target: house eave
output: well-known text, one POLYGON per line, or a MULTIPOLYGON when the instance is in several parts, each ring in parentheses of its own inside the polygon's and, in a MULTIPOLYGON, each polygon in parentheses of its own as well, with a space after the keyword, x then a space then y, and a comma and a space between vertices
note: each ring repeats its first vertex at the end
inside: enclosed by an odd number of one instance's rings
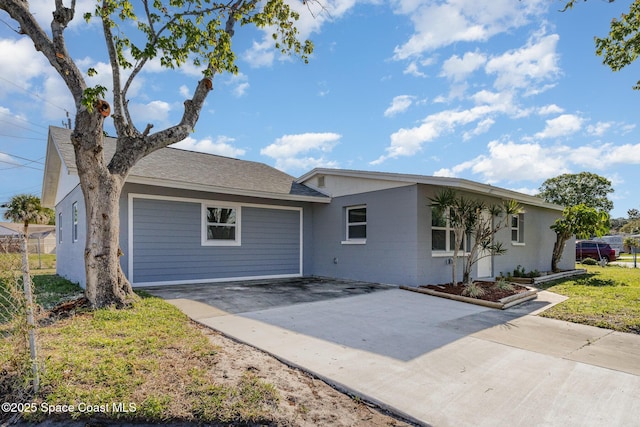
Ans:
POLYGON ((164 187, 185 190, 190 190, 214 193, 243 196, 278 200, 319 203, 331 203, 331 197, 320 197, 266 192, 215 186, 210 185, 168 180, 165 179, 161 180, 130 175, 126 181, 128 183, 164 187))
POLYGON ((316 168, 298 178, 297 182, 302 184, 316 176, 321 175, 328 175, 367 179, 384 180, 392 182, 411 184, 419 184, 440 186, 467 191, 479 194, 488 195, 504 199, 513 199, 529 205, 555 210, 562 211, 565 207, 558 205, 546 202, 538 197, 486 184, 479 183, 462 178, 446 177, 407 174, 383 172, 376 172, 322 168, 316 168))

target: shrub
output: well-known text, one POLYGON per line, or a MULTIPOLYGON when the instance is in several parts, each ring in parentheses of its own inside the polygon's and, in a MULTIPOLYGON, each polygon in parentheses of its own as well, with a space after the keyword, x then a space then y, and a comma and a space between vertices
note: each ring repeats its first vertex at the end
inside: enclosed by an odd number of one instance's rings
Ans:
POLYGON ((520 265, 518 265, 513 271, 513 277, 518 277, 516 278, 522 277, 526 277, 525 268, 520 265))
POLYGON ((586 257, 588 258, 584 258, 581 263, 585 265, 597 265, 599 264, 598 261, 592 258, 586 257))
POLYGON ((533 278, 538 277, 542 274, 537 270, 538 269, 527 272, 526 272, 525 268, 520 265, 518 265, 513 271, 513 277, 520 278, 533 278))
POLYGON ((504 291, 511 291, 514 289, 513 285, 503 278, 499 278, 496 282, 494 286, 498 289, 504 291))
POLYGON ((465 283, 465 287, 463 291, 462 290, 462 295, 474 298, 477 298, 483 296, 486 292, 481 286, 474 282, 466 284, 465 283))

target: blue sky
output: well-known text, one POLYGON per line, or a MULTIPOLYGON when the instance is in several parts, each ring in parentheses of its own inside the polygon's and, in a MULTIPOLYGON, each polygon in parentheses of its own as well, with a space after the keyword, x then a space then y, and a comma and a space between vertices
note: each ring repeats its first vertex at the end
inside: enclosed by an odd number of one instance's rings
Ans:
MULTIPOLYGON (((594 36, 607 36, 610 20, 628 9, 629 1, 607 2, 595 0, 577 4, 573 11, 559 12, 564 2, 551 0, 442 0, 398 0, 390 1, 324 0, 326 13, 294 3, 301 12, 300 31, 314 42, 315 50, 308 64, 274 53, 267 34, 249 27, 239 29, 234 40, 240 74, 217 76, 194 134, 179 147, 267 163, 298 177, 316 166, 459 177, 534 194, 545 179, 564 173, 593 172, 609 178, 615 187, 613 217, 626 217, 627 209, 640 207, 637 187, 640 176, 640 131, 637 127, 640 93, 631 89, 640 76, 640 63, 614 74, 594 53, 594 36)), ((7 14, 0 15, 0 202, 22 192, 40 193, 48 125, 60 125, 76 112, 62 82, 28 40, 14 32, 7 14)), ((201 75, 192 66, 173 73, 153 64, 141 76, 130 97, 131 112, 139 129, 152 122, 157 130, 178 121, 185 96, 190 95, 201 75)), ((66 33, 71 53, 82 69, 96 68, 100 74, 90 82, 111 86, 98 26, 84 24, 81 11, 66 33)), ((30 1, 43 26, 48 27, 52 0, 30 1)), ((91 10, 93 1, 78 0, 80 11, 91 10)))

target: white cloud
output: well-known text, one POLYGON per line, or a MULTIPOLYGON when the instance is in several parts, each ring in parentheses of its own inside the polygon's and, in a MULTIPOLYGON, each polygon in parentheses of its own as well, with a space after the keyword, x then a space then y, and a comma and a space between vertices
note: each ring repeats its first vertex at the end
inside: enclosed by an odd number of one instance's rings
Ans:
POLYGON ((327 132, 325 133, 309 133, 289 135, 285 135, 278 139, 273 143, 262 149, 260 153, 276 160, 276 167, 282 170, 303 169, 322 166, 331 167, 336 167, 337 163, 326 159, 324 154, 331 152, 333 148, 338 142, 341 137, 340 134, 327 132), (309 153, 320 152, 320 156, 311 156, 307 154, 309 153))
MULTIPOLYGON (((487 145, 488 153, 480 155, 471 160, 459 164, 449 168, 444 168, 435 172, 435 176, 460 176, 464 171, 480 176, 482 180, 488 183, 526 181, 538 182, 565 173, 587 169, 601 170, 606 171, 617 165, 632 165, 640 164, 640 144, 628 144, 617 146, 610 144, 601 144, 590 146, 574 147, 567 145, 544 146, 534 142, 523 143, 492 141, 487 145)), ((525 192, 522 188, 516 191, 525 192)))
POLYGON ((275 51, 273 39, 267 34, 265 34, 263 40, 259 42, 254 41, 251 48, 245 51, 242 55, 242 59, 249 63, 252 68, 258 68, 272 65, 275 57, 275 51))
MULTIPOLYGON (((287 2, 291 9, 299 13, 299 20, 294 23, 298 31, 298 39, 302 41, 310 38, 313 33, 319 32, 325 23, 339 19, 345 14, 349 12, 356 4, 356 0, 328 0, 317 3, 315 2, 305 2, 299 1, 287 2)), ((252 47, 246 50, 241 56, 252 68, 271 66, 276 57, 277 52, 272 35, 274 31, 273 28, 266 27, 262 32, 262 36, 260 41, 253 41, 252 47)))
POLYGON ((625 124, 620 127, 621 134, 625 135, 626 134, 633 131, 636 127, 636 124, 625 124))
POLYGON ((392 101, 390 106, 385 110, 384 115, 386 117, 391 117, 399 113, 406 111, 412 104, 415 98, 414 96, 408 95, 401 95, 394 97, 392 101))
POLYGON ((227 136, 218 136, 215 140, 208 138, 197 140, 191 137, 188 137, 184 140, 170 146, 172 147, 186 150, 237 158, 246 154, 246 150, 234 147, 231 143, 235 141, 235 139, 227 136))
POLYGON ((560 174, 569 172, 565 158, 569 153, 570 149, 564 146, 550 147, 544 147, 536 143, 528 143, 518 144, 510 141, 506 142, 492 141, 487 145, 489 153, 478 156, 472 160, 466 162, 453 168, 457 173, 468 170, 477 175, 481 175, 484 181, 490 183, 501 181, 518 181, 522 180, 537 181, 546 179, 560 174))
POLYGON ((524 187, 521 187, 517 188, 507 188, 509 189, 517 192, 534 196, 535 195, 539 194, 539 189, 537 188, 524 187))
POLYGON ((89 68, 93 68, 96 72, 95 76, 89 77, 85 74, 85 78, 88 86, 95 86, 100 85, 107 88, 108 92, 112 93, 113 87, 113 80, 112 76, 113 72, 110 64, 102 61, 96 61, 90 57, 86 57, 76 60, 76 63, 81 72, 86 73, 89 68))
POLYGON ((0 39, 0 67, 4 81, 0 86, 0 97, 4 97, 8 94, 25 90, 29 91, 32 86, 31 80, 37 77, 41 77, 43 73, 48 73, 51 67, 46 61, 43 55, 35 50, 31 41, 26 37, 18 40, 4 39, 0 39), (7 84, 8 81, 13 84, 7 84))
POLYGON ((171 110, 171 105, 163 101, 155 100, 145 104, 135 103, 130 104, 129 108, 131 116, 134 122, 143 128, 148 123, 154 124, 155 127, 159 127, 163 125, 167 124, 171 110))
POLYGON ((409 63, 403 72, 403 74, 411 75, 415 77, 427 77, 427 74, 424 73, 419 70, 418 65, 415 61, 409 63))
POLYGON ((487 118, 478 122, 477 126, 473 130, 463 133, 463 140, 466 141, 474 137, 485 133, 489 131, 491 127, 495 124, 495 120, 491 118, 487 118))
MULTIPOLYGON (((462 56, 452 56, 443 63, 441 76, 446 76, 454 82, 447 99, 442 96, 435 98, 433 102, 445 102, 454 98, 462 98, 468 88, 464 81, 467 76, 483 67, 487 75, 495 75, 494 91, 483 89, 466 98, 474 102, 475 106, 462 110, 445 110, 426 117, 420 125, 410 128, 402 128, 392 134, 386 152, 371 163, 379 164, 388 159, 403 156, 411 156, 421 151, 424 144, 474 123, 474 129, 462 129, 461 140, 468 140, 486 132, 496 124, 496 115, 506 115, 512 118, 526 117, 537 111, 534 107, 522 108, 518 99, 521 92, 531 93, 547 88, 546 82, 557 78, 559 70, 556 50, 558 35, 544 35, 544 27, 522 47, 489 59, 478 51, 468 52, 462 56)), ((549 138, 569 135, 578 131, 583 123, 583 119, 576 115, 565 114, 547 121, 545 130, 535 135, 539 138, 549 138)), ((553 103, 537 110, 540 115, 558 114, 563 110, 553 103)), ((411 9, 410 3, 404 3, 407 8, 411 9)))
POLYGON ((0 152, 0 162, 11 164, 19 164, 14 158, 9 155, 0 152))
POLYGON ((582 127, 584 119, 576 115, 570 114, 564 114, 546 121, 546 125, 544 130, 535 134, 535 138, 554 138, 571 135, 579 131, 582 127))
POLYGON ((225 80, 225 84, 233 87, 232 90, 233 94, 238 98, 244 96, 249 88, 250 85, 248 81, 248 76, 242 73, 237 73, 239 74, 229 76, 229 79, 225 80))
POLYGON ((461 57, 454 55, 443 62, 441 75, 455 81, 461 81, 485 64, 487 59, 485 55, 477 52, 466 52, 461 59, 461 57))
POLYGON ((65 117, 65 110, 73 114, 75 107, 73 100, 66 86, 54 69, 46 61, 43 55, 35 50, 31 41, 26 37, 18 40, 0 39, 0 65, 3 81, 0 85, 0 98, 4 98, 13 93, 28 94, 35 100, 32 109, 42 110, 43 118, 51 120, 58 120, 65 117))
MULTIPOLYGON (((559 38, 557 34, 542 36, 537 36, 529 40, 525 46, 519 49, 513 50, 496 57, 491 58, 487 63, 485 69, 487 73, 497 75, 493 86, 499 90, 525 89, 532 92, 536 84, 555 80, 560 73, 558 62, 557 45, 559 38)), ((547 84, 543 86, 538 91, 548 88, 547 84)))
POLYGON ((181 85, 179 89, 179 92, 180 96, 186 99, 191 98, 192 94, 191 95, 191 90, 185 85, 181 85))
POLYGON ((520 27, 542 12, 547 5, 544 0, 532 0, 525 2, 515 2, 511 0, 496 0, 481 2, 474 0, 447 0, 436 3, 432 1, 420 2, 413 0, 398 0, 394 2, 396 9, 396 13, 409 16, 414 26, 414 34, 403 45, 395 47, 395 59, 405 59, 455 43, 462 42, 487 41, 491 37, 507 30, 520 27))
POLYGON ((538 114, 542 116, 546 115, 559 114, 564 112, 564 109, 560 107, 555 104, 551 104, 538 108, 538 114))
POLYGON ((587 126, 587 132, 591 135, 597 136, 601 136, 605 133, 613 126, 614 126, 614 122, 599 122, 594 125, 591 125, 587 126))
POLYGON ((602 170, 609 168, 615 165, 635 165, 640 164, 640 144, 626 144, 617 146, 611 143, 599 144, 591 146, 584 146, 575 148, 571 161, 579 165, 602 170))
MULTIPOLYGON (((54 3, 49 0, 29 0, 29 9, 39 23, 44 29, 48 30, 51 28, 52 14, 55 9, 54 3)), ((83 15, 88 12, 93 13, 96 6, 95 0, 76 0, 74 19, 70 22, 69 27, 71 29, 78 30, 80 27, 88 25, 83 18, 83 15)), ((89 25, 97 27, 99 22, 95 17, 89 25)))
POLYGON ((508 112, 512 107, 509 101, 509 96, 504 97, 501 93, 496 96, 491 96, 487 91, 478 96, 478 100, 486 103, 464 110, 446 110, 430 115, 424 119, 421 125, 411 128, 402 128, 390 135, 390 145, 385 149, 386 153, 369 163, 375 165, 380 164, 388 159, 414 155, 421 151, 423 144, 432 141, 445 134, 455 131, 457 127, 467 125, 476 121, 481 123, 467 136, 471 136, 475 132, 481 133, 493 124, 493 119, 489 119, 491 115, 499 112, 504 113, 508 112))

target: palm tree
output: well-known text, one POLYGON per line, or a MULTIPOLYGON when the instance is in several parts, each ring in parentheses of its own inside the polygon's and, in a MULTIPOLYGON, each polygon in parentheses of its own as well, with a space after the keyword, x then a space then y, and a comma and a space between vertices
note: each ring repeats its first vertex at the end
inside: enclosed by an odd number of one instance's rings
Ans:
POLYGON ((30 223, 40 223, 49 221, 47 213, 41 205, 40 199, 37 196, 25 194, 21 194, 13 197, 8 204, 5 205, 6 209, 4 218, 16 223, 22 223, 24 228, 21 237, 22 267, 23 283, 26 301, 27 316, 27 320, 29 332, 29 339, 34 378, 33 385, 35 393, 38 391, 39 383, 39 379, 37 361, 37 354, 35 342, 35 328, 33 304, 33 298, 31 290, 31 284, 28 257, 28 227, 30 223))

